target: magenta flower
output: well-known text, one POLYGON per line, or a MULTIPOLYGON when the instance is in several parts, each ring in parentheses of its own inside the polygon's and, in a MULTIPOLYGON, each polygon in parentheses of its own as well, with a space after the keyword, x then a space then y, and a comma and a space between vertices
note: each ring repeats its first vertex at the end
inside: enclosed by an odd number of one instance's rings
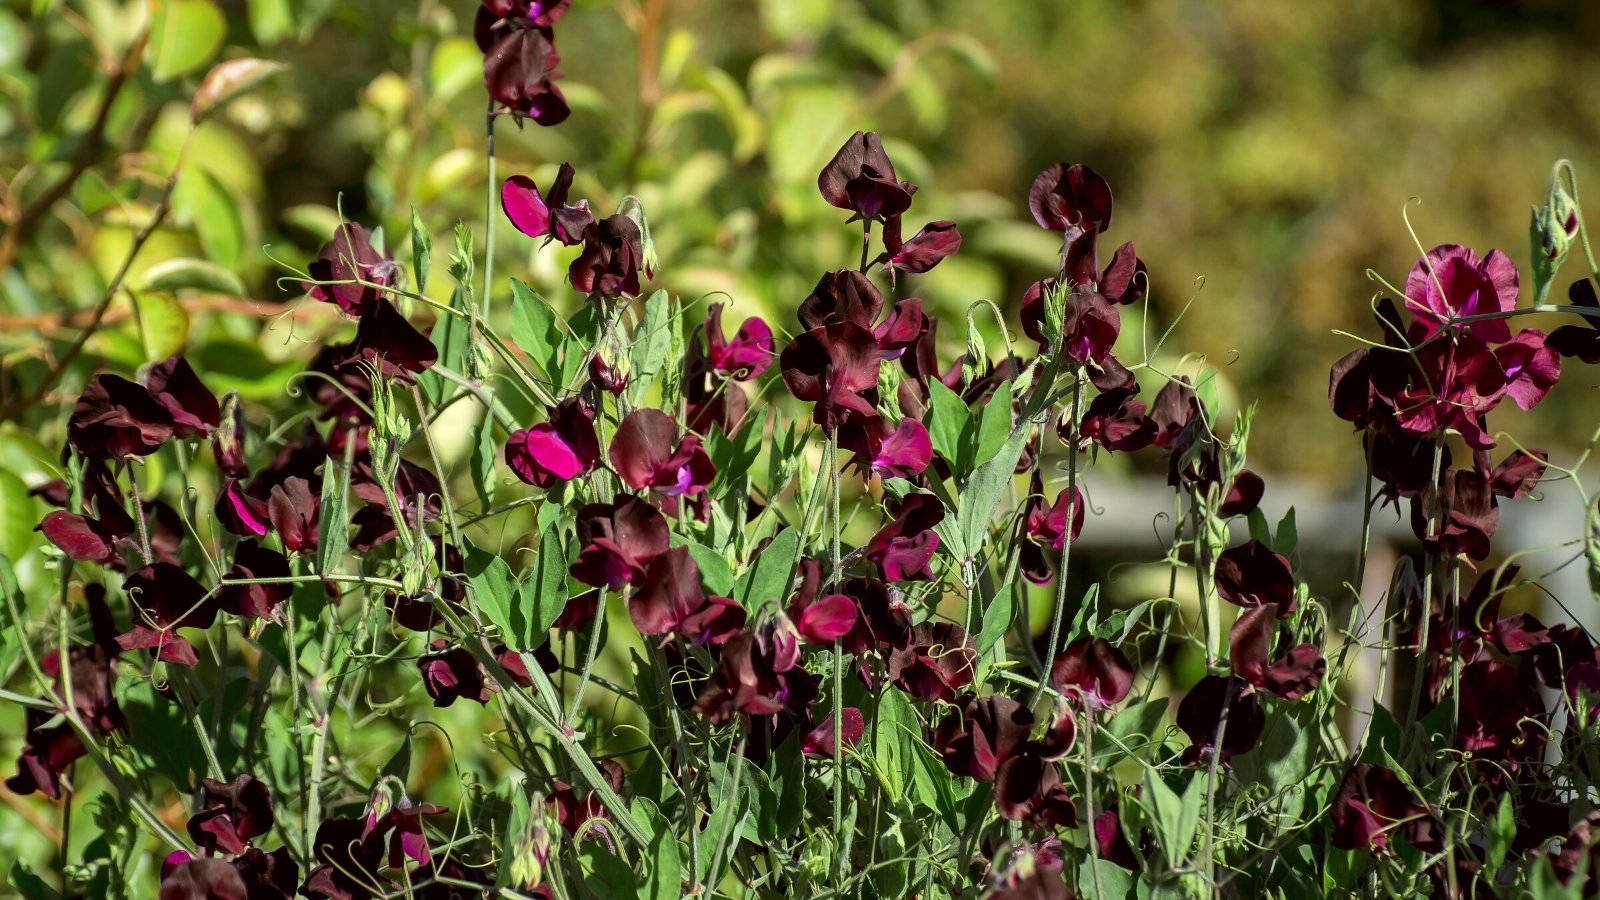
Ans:
POLYGON ((892 426, 883 416, 857 417, 851 416, 839 431, 839 445, 854 452, 853 462, 862 472, 881 477, 911 479, 921 474, 932 461, 933 451, 930 437, 924 425, 916 419, 906 418, 892 426))
POLYGON ((1530 410, 1547 396, 1560 377, 1560 356, 1555 349, 1547 345, 1545 333, 1537 329, 1525 329, 1508 342, 1494 349, 1494 355, 1503 370, 1506 384, 1505 393, 1523 410, 1530 410))
POLYGON ((883 149, 880 136, 874 132, 856 132, 840 149, 819 175, 818 186, 820 193, 831 206, 854 213, 848 221, 860 219, 873 220, 901 214, 909 208, 916 186, 898 181, 892 162, 883 149))
MULTIPOLYGON (((1431 335, 1441 327, 1459 318, 1509 311, 1516 306, 1519 280, 1515 265, 1501 251, 1493 250, 1481 261, 1471 250, 1459 245, 1450 244, 1436 247, 1414 265, 1405 284, 1406 306, 1414 312, 1423 337, 1431 335)), ((1467 324, 1466 330, 1482 341, 1497 343, 1510 340, 1509 328, 1505 319, 1487 319, 1467 324)))
POLYGON ((567 198, 575 172, 570 164, 562 162, 555 181, 542 197, 534 180, 524 175, 514 175, 503 183, 501 194, 502 209, 515 228, 529 237, 554 240, 568 247, 580 243, 586 230, 595 221, 587 200, 580 200, 576 205, 568 205, 567 198))
POLYGON ((576 532, 581 550, 571 568, 571 575, 581 583, 617 591, 623 584, 640 583, 650 562, 670 548, 668 526, 660 512, 640 498, 620 494, 613 503, 588 504, 577 515, 576 532))
POLYGON ((629 413, 618 426, 608 451, 612 466, 626 484, 636 489, 648 489, 667 498, 701 493, 710 484, 717 471, 703 447, 699 435, 691 433, 680 436, 678 426, 667 414, 655 409, 641 408, 629 413))
POLYGON ((272 801, 266 785, 248 774, 240 774, 231 782, 225 783, 209 778, 202 779, 202 794, 199 811, 188 819, 187 828, 190 837, 200 849, 213 853, 241 854, 252 839, 270 832, 274 821, 272 801))
POLYGON ((1489 449, 1495 443, 1479 420, 1497 405, 1507 389, 1506 373, 1497 357, 1484 342, 1471 334, 1463 334, 1456 340, 1435 340, 1417 351, 1415 357, 1418 370, 1409 387, 1399 392, 1394 399, 1396 421, 1407 430, 1425 434, 1454 429, 1473 449, 1489 449))
POLYGON ((507 464, 523 483, 548 490, 560 483, 571 481, 591 471, 598 462, 600 453, 598 439, 594 425, 595 409, 577 395, 561 401, 549 411, 548 421, 515 431, 507 438, 504 454, 507 464))
MULTIPOLYGON (((802 742, 802 752, 808 756, 832 759, 836 743, 835 720, 833 714, 823 713, 820 717, 820 722, 807 733, 802 742)), ((841 710, 839 716, 841 728, 838 732, 843 747, 848 748, 855 746, 864 734, 864 719, 861 711, 854 707, 846 707, 841 710)))
POLYGON ((721 325, 722 304, 714 303, 709 306, 704 326, 707 342, 707 353, 712 369, 738 381, 747 381, 757 378, 772 364, 774 357, 774 345, 770 329, 761 317, 750 317, 743 322, 731 343, 724 338, 721 325))

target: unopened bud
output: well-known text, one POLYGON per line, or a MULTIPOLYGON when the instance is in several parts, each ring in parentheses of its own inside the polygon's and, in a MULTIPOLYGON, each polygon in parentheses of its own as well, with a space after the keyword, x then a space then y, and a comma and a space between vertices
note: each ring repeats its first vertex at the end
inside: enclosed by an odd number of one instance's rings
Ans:
POLYGON ((967 318, 965 358, 963 360, 963 382, 967 385, 972 385, 987 374, 989 359, 987 349, 980 332, 977 328, 970 313, 967 318))
POLYGON ((880 365, 878 372, 878 394, 880 408, 888 408, 891 412, 890 418, 897 420, 899 411, 897 401, 899 388, 904 379, 902 366, 896 365, 880 365))
POLYGON ((220 471, 229 478, 245 478, 249 473, 245 455, 245 442, 244 421, 237 392, 228 392, 224 397, 221 405, 220 424, 213 434, 213 456, 220 471))
POLYGON ((544 871, 550 857, 552 844, 550 833, 543 820, 535 819, 522 838, 514 848, 510 871, 513 882, 525 890, 530 890, 538 886, 544 879, 544 871))
POLYGON ((1553 177, 1545 206, 1532 209, 1530 228, 1530 237, 1535 303, 1542 303, 1556 272, 1564 262, 1579 232, 1579 210, 1572 198, 1565 190, 1559 179, 1553 177))
POLYGON ((1043 313, 1041 326, 1045 339, 1043 354, 1052 356, 1059 351, 1063 340, 1065 311, 1068 289, 1063 283, 1055 283, 1047 286, 1043 291, 1043 313))
POLYGON ((618 397, 626 388, 631 377, 631 364, 628 353, 619 336, 613 333, 605 336, 590 359, 589 368, 590 378, 598 388, 618 397))
POLYGON ((637 197, 630 197, 625 199, 619 211, 634 221, 640 231, 641 259, 641 266, 647 278, 653 278, 659 261, 642 204, 637 197))
POLYGON ((402 443, 410 435, 410 423, 400 410, 394 397, 392 381, 375 366, 368 371, 371 388, 370 402, 373 415, 373 423, 369 439, 370 450, 376 475, 381 482, 390 478, 399 460, 399 449, 402 443))

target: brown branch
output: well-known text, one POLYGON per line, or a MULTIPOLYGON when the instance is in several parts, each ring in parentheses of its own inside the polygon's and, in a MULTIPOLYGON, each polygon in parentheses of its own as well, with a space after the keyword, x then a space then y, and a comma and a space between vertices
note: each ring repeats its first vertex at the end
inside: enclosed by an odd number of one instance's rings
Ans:
POLYGON ((100 160, 105 144, 105 134, 111 110, 127 81, 138 70, 147 40, 147 33, 141 33, 132 43, 108 81, 94 120, 69 163, 68 171, 23 209, 0 237, 0 271, 9 269, 14 261, 22 241, 35 226, 46 217, 57 202, 68 193, 82 175, 100 160))

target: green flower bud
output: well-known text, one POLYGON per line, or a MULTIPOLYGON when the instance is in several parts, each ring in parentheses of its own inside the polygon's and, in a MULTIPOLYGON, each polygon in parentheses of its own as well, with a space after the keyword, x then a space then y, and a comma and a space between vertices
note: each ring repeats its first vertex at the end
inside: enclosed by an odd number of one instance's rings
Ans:
POLYGON ((1065 309, 1067 298, 1067 287, 1063 284, 1057 283, 1048 286, 1044 292, 1043 316, 1041 326, 1046 341, 1041 353, 1046 356, 1053 356, 1060 348, 1063 340, 1065 309))
POLYGON ((1542 304, 1557 271, 1564 262, 1579 234, 1579 209, 1558 179, 1553 177, 1545 206, 1533 208, 1530 223, 1530 238, 1535 302, 1542 304))
POLYGON ((963 363, 963 383, 970 386, 986 374, 989 364, 988 352, 982 336, 969 312, 966 323, 966 348, 963 363))

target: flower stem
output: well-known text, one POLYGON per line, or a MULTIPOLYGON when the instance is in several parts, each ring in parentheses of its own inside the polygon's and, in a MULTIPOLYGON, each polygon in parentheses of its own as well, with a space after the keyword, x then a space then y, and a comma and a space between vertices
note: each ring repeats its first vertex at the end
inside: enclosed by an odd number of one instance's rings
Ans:
POLYGON ((1045 683, 1050 679, 1057 652, 1065 609, 1073 525, 1076 516, 1078 444, 1077 433, 1082 393, 1082 373, 1075 368, 1072 372, 1071 439, 1068 443, 1068 478, 1065 538, 1057 574, 1057 594, 1046 657, 1041 670, 1039 683, 1030 697, 1028 708, 1037 705, 1045 683))

